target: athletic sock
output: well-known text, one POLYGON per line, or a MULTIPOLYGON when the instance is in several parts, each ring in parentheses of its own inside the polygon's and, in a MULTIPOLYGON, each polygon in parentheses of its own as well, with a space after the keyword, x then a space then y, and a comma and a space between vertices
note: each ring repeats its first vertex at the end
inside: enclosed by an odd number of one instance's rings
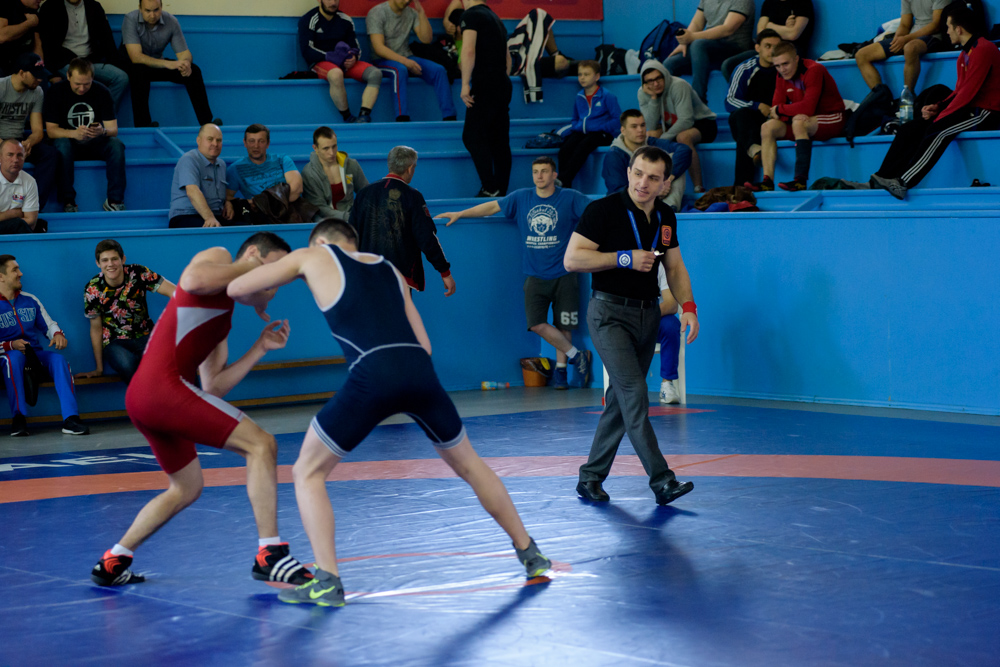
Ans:
POLYGON ((560 368, 564 369, 567 368, 567 363, 563 363, 557 362, 556 364, 556 368, 560 368))
POLYGON ((347 109, 343 110, 339 110, 343 117, 345 121, 349 120, 353 115, 351 112, 349 106, 347 109))
POLYGON ((806 139, 804 140, 797 140, 795 144, 795 164, 794 171, 796 180, 804 183, 807 182, 811 164, 811 158, 812 140, 806 139))
POLYGON ((259 549, 271 545, 276 545, 281 544, 281 540, 279 536, 274 536, 276 537, 260 538, 258 541, 259 545, 259 549))
POLYGON ((575 358, 579 351, 574 345, 568 352, 566 352, 567 359, 571 361, 575 358))
POLYGON ((112 555, 118 556, 123 555, 130 557, 134 557, 134 552, 116 543, 111 550, 112 555))

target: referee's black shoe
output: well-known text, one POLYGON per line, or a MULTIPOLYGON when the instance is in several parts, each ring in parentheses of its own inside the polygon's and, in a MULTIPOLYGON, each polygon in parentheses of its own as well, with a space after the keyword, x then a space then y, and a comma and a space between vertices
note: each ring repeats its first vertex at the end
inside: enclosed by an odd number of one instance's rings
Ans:
POLYGON ((685 482, 680 482, 673 480, 659 490, 655 492, 656 501, 658 505, 666 505, 670 503, 693 490, 693 482, 689 481, 685 482))
POLYGON ((610 497, 603 489, 601 482, 597 481, 590 481, 586 482, 580 481, 576 488, 577 493, 583 498, 593 502, 606 502, 610 501, 610 497))

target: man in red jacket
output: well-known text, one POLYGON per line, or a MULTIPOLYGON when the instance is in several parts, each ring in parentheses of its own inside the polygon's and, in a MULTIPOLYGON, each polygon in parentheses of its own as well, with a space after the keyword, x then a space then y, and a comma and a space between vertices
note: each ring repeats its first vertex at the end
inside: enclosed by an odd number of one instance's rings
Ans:
POLYGON ((745 184, 755 191, 773 191, 774 177, 778 139, 795 140, 795 168, 793 181, 779 183, 782 189, 790 191, 806 190, 807 186, 813 140, 823 141, 839 136, 845 125, 845 108, 835 81, 824 66, 812 60, 800 59, 792 42, 781 42, 772 50, 772 61, 778 73, 776 86, 768 121, 761 127, 761 141, 764 178, 760 184, 745 184))
POLYGON ((992 42, 976 35, 980 28, 972 11, 963 6, 957 6, 947 18, 947 33, 952 43, 962 47, 957 62, 957 82, 955 90, 939 104, 924 105, 920 111, 921 117, 901 126, 887 153, 879 170, 870 177, 871 187, 884 189, 899 200, 905 199, 907 190, 921 181, 942 155, 955 136, 966 130, 994 130, 1000 127, 1000 51, 992 42))

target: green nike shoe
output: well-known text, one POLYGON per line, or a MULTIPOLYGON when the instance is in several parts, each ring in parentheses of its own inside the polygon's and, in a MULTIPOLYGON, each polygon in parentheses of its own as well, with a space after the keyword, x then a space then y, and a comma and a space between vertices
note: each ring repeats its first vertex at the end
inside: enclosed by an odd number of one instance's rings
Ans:
POLYGON ((515 549, 518 559, 525 566, 527 578, 532 578, 540 576, 546 572, 551 568, 551 560, 542 554, 532 538, 527 548, 523 550, 517 549, 515 544, 515 549))
POLYGON ((280 601, 292 604, 314 604, 326 607, 341 607, 345 605, 344 589, 341 581, 338 576, 316 567, 315 578, 306 583, 293 588, 281 590, 278 595, 280 601))

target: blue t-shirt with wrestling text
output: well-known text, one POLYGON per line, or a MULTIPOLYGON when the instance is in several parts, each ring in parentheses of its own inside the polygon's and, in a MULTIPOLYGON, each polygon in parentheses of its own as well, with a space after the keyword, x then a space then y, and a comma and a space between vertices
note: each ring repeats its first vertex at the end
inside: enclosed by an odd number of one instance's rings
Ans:
POLYGON ((263 164, 256 164, 245 156, 229 165, 227 172, 227 188, 235 192, 241 192, 243 197, 249 199, 261 193, 268 188, 279 183, 285 182, 284 173, 297 170, 292 160, 287 155, 273 154, 267 153, 263 164))
POLYGON ((563 260, 567 245, 580 217, 591 201, 588 197, 575 190, 556 187, 553 195, 545 199, 539 196, 533 187, 516 190, 499 201, 503 215, 516 221, 524 241, 522 269, 525 274, 547 280, 558 278, 567 274, 563 264, 563 260))

